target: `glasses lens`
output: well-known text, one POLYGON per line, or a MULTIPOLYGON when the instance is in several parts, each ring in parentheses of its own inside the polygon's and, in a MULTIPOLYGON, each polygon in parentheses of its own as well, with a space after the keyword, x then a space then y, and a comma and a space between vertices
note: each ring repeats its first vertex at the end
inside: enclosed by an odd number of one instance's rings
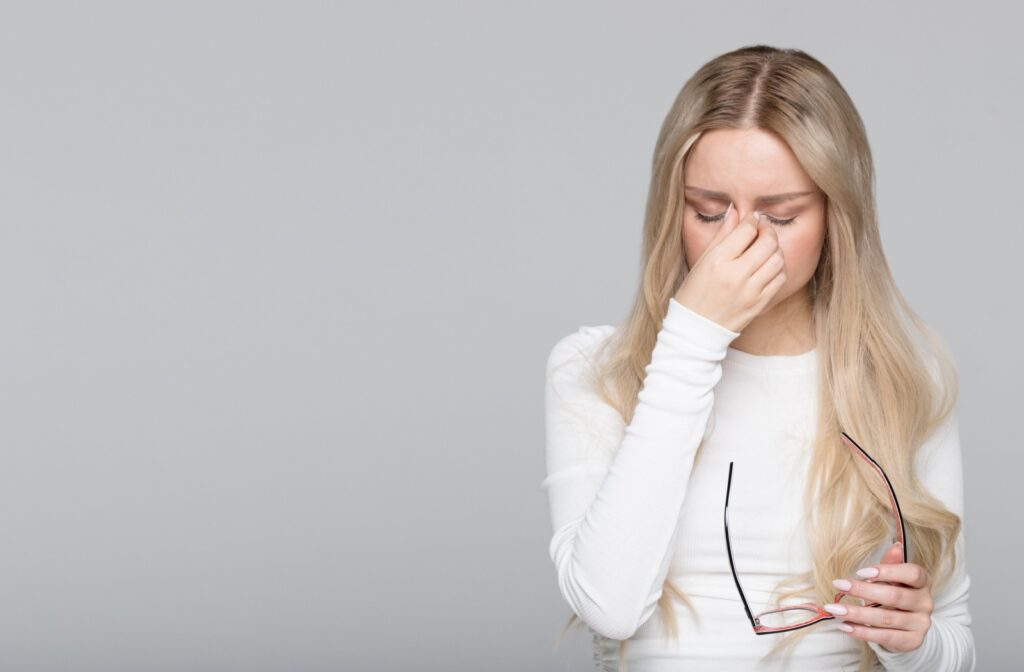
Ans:
POLYGON ((819 613, 815 609, 806 608, 792 607, 761 614, 758 618, 760 624, 769 628, 787 627, 800 624, 812 619, 819 613))

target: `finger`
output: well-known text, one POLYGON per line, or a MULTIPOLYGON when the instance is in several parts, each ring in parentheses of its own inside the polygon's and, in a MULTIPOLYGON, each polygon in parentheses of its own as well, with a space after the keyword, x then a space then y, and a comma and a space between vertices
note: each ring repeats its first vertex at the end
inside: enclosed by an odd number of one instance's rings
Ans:
MULTIPOLYGON (((745 218, 740 222, 737 213, 730 216, 730 221, 735 220, 735 225, 725 232, 723 237, 714 249, 725 258, 729 260, 734 260, 741 256, 758 237, 757 221, 750 218, 745 218)), ((723 224, 719 232, 727 227, 723 224)))
POLYGON ((878 628, 885 628, 901 630, 914 630, 926 627, 927 617, 918 612, 914 612, 881 608, 876 608, 846 604, 825 604, 824 608, 835 615, 836 619, 845 622, 857 623, 878 628))
POLYGON ((867 566, 857 570, 857 574, 865 579, 870 579, 874 582, 884 582, 904 584, 914 588, 923 588, 931 586, 931 576, 925 568, 915 563, 904 563, 881 563, 867 566))
POLYGON ((838 580, 834 582, 835 587, 841 592, 847 595, 862 598, 872 603, 877 603, 888 607, 910 611, 924 610, 927 602, 926 590, 898 584, 876 583, 854 579, 854 580, 838 580), (848 581, 850 585, 849 589, 844 588, 844 581, 848 581))
POLYGON ((897 541, 890 546, 883 555, 881 562, 886 563, 901 563, 906 562, 903 551, 903 545, 897 541))
POLYGON ((738 221, 738 214, 731 200, 724 214, 722 223, 709 245, 709 247, 714 245, 721 241, 733 228, 731 225, 738 221))
POLYGON ((920 647, 924 640, 925 633, 918 630, 903 630, 879 628, 853 623, 839 624, 851 628, 849 635, 858 639, 879 643, 886 649, 893 652, 911 651, 920 647))
POLYGON ((753 283, 756 287, 762 287, 785 269, 785 259, 776 234, 771 224, 764 219, 764 223, 758 223, 758 240, 748 250, 744 255, 744 259, 751 258, 745 270, 753 283))
MULTIPOLYGON (((760 219, 756 219, 758 228, 758 238, 740 257, 744 274, 753 281, 756 276, 763 286, 774 276, 772 275, 757 274, 767 263, 771 269, 776 266, 779 261, 786 261, 782 255, 782 249, 778 244, 778 235, 768 219, 762 216, 760 219), (778 261, 772 258, 773 255, 779 257, 778 261)), ((759 214, 755 211, 755 215, 759 214)))
MULTIPOLYGON (((907 560, 902 543, 898 541, 893 544, 884 552, 882 557, 879 562, 881 564, 904 564, 907 560)), ((863 577, 870 581, 878 583, 890 583, 881 579, 877 579, 866 576, 863 577)), ((861 568, 866 571, 869 568, 861 568)))
POLYGON ((736 216, 732 216, 735 211, 731 200, 723 217, 723 222, 719 227, 715 234, 709 242, 700 256, 694 263, 695 268, 710 253, 714 250, 717 246, 735 227, 736 216))
POLYGON ((724 214, 722 222, 715 234, 707 245, 706 250, 712 249, 724 239, 735 227, 737 220, 736 211, 731 200, 724 214))
POLYGON ((750 283, 756 288, 761 289, 761 296, 758 298, 763 298, 768 292, 770 287, 773 291, 777 285, 785 281, 785 263, 781 256, 772 254, 768 259, 754 274, 750 279, 750 283))

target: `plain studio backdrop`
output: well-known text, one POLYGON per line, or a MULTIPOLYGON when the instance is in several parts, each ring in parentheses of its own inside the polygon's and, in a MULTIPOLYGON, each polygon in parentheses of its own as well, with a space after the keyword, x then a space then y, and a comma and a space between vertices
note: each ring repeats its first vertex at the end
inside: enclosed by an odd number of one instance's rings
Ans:
POLYGON ((1022 465, 1019 414, 1021 367, 1021 18, 1011 3, 859 3, 305 2, 23 2, 0 7, 3 97, 0 218, 3 330, 0 499, 0 670, 39 671, 583 670, 591 666, 586 636, 569 634, 556 653, 552 643, 569 615, 547 554, 551 529, 544 492, 543 370, 553 342, 582 325, 612 324, 623 317, 635 290, 640 254, 640 231, 656 133, 680 87, 701 64, 722 52, 757 43, 804 49, 833 69, 861 110, 874 152, 883 242, 902 291, 952 346, 960 372, 971 604, 980 670, 1010 669, 1018 654, 1015 580, 1022 548, 1016 512, 1022 465))

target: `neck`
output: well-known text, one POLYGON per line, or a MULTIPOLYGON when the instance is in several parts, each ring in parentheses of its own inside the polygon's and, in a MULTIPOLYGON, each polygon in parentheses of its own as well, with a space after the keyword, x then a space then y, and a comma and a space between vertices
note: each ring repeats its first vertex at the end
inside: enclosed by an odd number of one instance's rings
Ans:
POLYGON ((734 349, 757 355, 796 355, 804 353, 814 348, 816 344, 809 287, 805 287, 779 302, 753 319, 730 345, 734 349))

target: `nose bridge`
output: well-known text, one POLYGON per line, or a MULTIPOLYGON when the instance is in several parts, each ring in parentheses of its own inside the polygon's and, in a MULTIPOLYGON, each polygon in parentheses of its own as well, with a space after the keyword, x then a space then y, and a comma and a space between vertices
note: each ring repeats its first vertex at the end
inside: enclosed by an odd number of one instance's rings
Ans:
POLYGON ((737 201, 733 200, 730 203, 730 208, 738 213, 738 221, 743 221, 749 217, 753 217, 755 222, 759 221, 759 217, 761 213, 761 208, 754 208, 752 204, 741 206, 737 201))
POLYGON ((743 221, 755 211, 752 206, 746 205, 742 205, 736 200, 731 200, 729 207, 738 213, 738 221, 743 221))
POLYGON ((739 214, 739 221, 744 221, 746 218, 751 217, 757 222, 760 211, 752 206, 742 207, 738 205, 734 202, 734 209, 736 209, 739 214))

